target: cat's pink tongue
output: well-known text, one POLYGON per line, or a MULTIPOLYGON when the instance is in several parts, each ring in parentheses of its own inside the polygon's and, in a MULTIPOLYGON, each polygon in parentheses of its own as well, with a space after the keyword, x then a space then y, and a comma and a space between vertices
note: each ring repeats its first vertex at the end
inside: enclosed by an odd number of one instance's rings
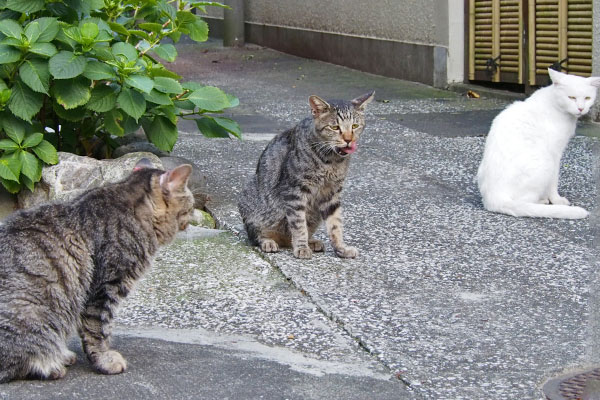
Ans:
POLYGON ((357 148, 357 143, 355 142, 351 142, 350 146, 348 147, 341 148, 341 150, 347 154, 351 154, 355 152, 357 148))

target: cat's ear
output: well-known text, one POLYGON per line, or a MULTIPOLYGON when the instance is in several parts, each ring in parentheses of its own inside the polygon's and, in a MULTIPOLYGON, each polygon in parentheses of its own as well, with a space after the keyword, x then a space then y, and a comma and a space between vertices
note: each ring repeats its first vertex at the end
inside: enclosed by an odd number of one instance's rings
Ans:
POLYGON ((548 68, 548 73, 553 84, 560 84, 561 80, 567 75, 563 73, 555 70, 551 68, 548 68))
POLYGON ((156 168, 155 167, 149 159, 145 158, 141 158, 136 164, 133 169, 133 171, 138 171, 143 169, 154 168, 156 168))
POLYGON ((600 77, 588 77, 590 78, 586 78, 588 82, 591 86, 598 87, 596 88, 600 87, 600 77))
POLYGON ((192 172, 192 166, 188 164, 184 164, 166 172, 160 176, 160 183, 161 187, 162 187, 170 192, 173 191, 178 191, 182 189, 186 186, 188 180, 192 172))
POLYGON ((371 91, 371 92, 365 94, 352 100, 352 103, 357 109, 364 110, 367 104, 369 104, 374 98, 375 91, 371 91))
POLYGON ((315 95, 313 95, 309 97, 309 104, 311 108, 313 117, 316 117, 326 112, 330 109, 330 106, 326 101, 315 95))

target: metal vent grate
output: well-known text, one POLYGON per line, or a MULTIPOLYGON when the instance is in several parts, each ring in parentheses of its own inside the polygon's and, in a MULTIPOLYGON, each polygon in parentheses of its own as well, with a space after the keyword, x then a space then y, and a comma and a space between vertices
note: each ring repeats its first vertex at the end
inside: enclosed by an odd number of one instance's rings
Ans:
POLYGON ((596 390, 597 383, 600 383, 600 367, 586 372, 561 377, 550 380, 544 385, 543 390, 544 394, 548 400, 582 400, 586 398, 597 398, 598 394, 596 390))

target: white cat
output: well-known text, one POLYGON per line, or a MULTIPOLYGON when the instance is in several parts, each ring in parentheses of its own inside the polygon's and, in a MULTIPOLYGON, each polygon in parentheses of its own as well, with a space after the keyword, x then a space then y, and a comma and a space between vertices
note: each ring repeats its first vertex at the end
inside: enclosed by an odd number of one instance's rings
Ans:
POLYGON ((483 158, 477 174, 477 180, 486 210, 517 216, 578 219, 588 217, 588 212, 583 208, 569 205, 569 201, 558 194, 558 182, 561 157, 570 138, 574 136, 577 119, 588 112, 596 97, 596 91, 600 84, 600 77, 585 78, 566 74, 549 69, 549 74, 553 84, 538 90, 526 100, 513 103, 500 113, 493 121, 485 146, 483 158))

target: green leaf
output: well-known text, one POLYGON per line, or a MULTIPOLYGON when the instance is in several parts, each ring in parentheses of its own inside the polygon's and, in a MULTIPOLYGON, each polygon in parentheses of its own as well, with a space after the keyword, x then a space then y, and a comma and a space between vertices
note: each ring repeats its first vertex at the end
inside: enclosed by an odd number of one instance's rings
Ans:
POLYGON ((137 121, 144 113, 146 109, 146 101, 143 95, 139 92, 135 90, 124 87, 116 100, 123 111, 137 121))
POLYGON ((171 99, 167 94, 159 92, 158 91, 153 89, 150 93, 146 94, 144 94, 145 99, 150 102, 161 105, 169 105, 173 104, 172 100, 171 99))
MULTIPOLYGON (((32 192, 34 191, 34 182, 31 180, 26 176, 22 174, 20 177, 21 185, 21 186, 25 186, 26 188, 32 192)), ((41 172, 40 174, 40 179, 41 177, 41 172)))
POLYGON ((227 96, 229 103, 230 101, 230 108, 239 106, 239 98, 238 98, 235 96, 228 94, 225 95, 227 96))
POLYGON ((0 158, 0 177, 7 180, 13 181, 18 183, 19 181, 18 176, 19 178, 21 167, 21 163, 18 158, 13 156, 14 153, 9 155, 5 155, 0 158))
POLYGON ((242 135, 241 129, 238 123, 237 122, 227 118, 215 117, 213 117, 214 121, 220 126, 238 138, 241 139, 242 135))
POLYGON ((35 133, 31 133, 25 137, 25 139, 21 145, 22 147, 26 148, 30 147, 34 147, 38 145, 44 139, 44 135, 38 132, 33 132, 35 133))
POLYGON ((11 180, 7 180, 3 178, 0 177, 0 181, 5 188, 8 192, 14 194, 18 193, 21 189, 22 187, 20 183, 11 180))
POLYGON ((80 28, 76 26, 71 26, 67 28, 64 28, 62 32, 64 33, 64 35, 73 41, 82 45, 84 41, 81 32, 80 28))
POLYGON ((137 25, 140 29, 143 29, 152 32, 157 33, 161 32, 162 28, 162 25, 158 23, 145 22, 137 25))
POLYGON ((23 13, 30 14, 41 10, 44 8, 45 0, 6 0, 6 8, 23 13))
POLYGON ((154 81, 150 78, 143 75, 139 75, 131 75, 125 79, 125 83, 135 88, 136 88, 145 93, 149 93, 153 89, 154 81))
POLYGON ((145 121, 143 121, 144 130, 148 138, 155 146, 161 150, 170 152, 177 140, 178 134, 177 126, 171 122, 168 118, 161 116, 156 116, 153 121, 149 124, 145 121))
POLYGON ((24 62, 19 69, 19 75, 23 82, 29 86, 33 90, 41 93, 48 94, 50 74, 48 68, 48 64, 46 61, 38 59, 29 59, 24 62))
POLYGON ((20 40, 21 40, 22 36, 24 32, 20 24, 14 20, 10 19, 5 19, 0 21, 0 32, 6 36, 20 40))
POLYGON ((147 66, 147 71, 150 76, 154 78, 159 77, 166 77, 171 78, 177 80, 181 79, 181 76, 167 69, 161 64, 155 64, 148 67, 147 66))
POLYGON ((123 42, 116 42, 112 47, 112 51, 114 55, 121 55, 125 57, 129 61, 133 61, 137 60, 138 56, 138 52, 133 45, 123 42))
POLYGON ((83 73, 85 77, 91 80, 108 80, 116 78, 115 72, 112 66, 102 62, 94 60, 88 61, 85 69, 83 73))
POLYGON ((182 87, 185 89, 192 91, 198 90, 206 86, 194 81, 183 82, 182 87))
POLYGON ((88 113, 85 107, 79 107, 72 109, 67 110, 61 105, 54 101, 52 105, 55 113, 61 118, 67 121, 75 122, 80 121, 86 117, 88 113))
POLYGON ((9 139, 3 139, 1 140, 0 141, 0 150, 3 150, 9 152, 14 151, 20 148, 18 143, 15 143, 13 140, 9 139))
POLYGON ((33 21, 26 25, 24 32, 30 44, 36 42, 40 36, 41 34, 41 29, 38 22, 33 21))
POLYGON ((58 163, 58 155, 55 147, 49 142, 43 139, 38 145, 32 148, 34 152, 44 163, 48 164, 53 165, 58 163))
POLYGON ((169 62, 174 62, 177 56, 177 51, 175 47, 171 44, 162 44, 153 49, 153 50, 159 57, 169 62))
POLYGON ((123 120, 123 116, 119 110, 114 109, 104 114, 104 126, 109 133, 113 135, 121 137, 125 133, 124 129, 122 125, 123 120))
POLYGON ((179 108, 185 110, 193 110, 196 108, 195 104, 188 100, 184 100, 186 101, 174 101, 174 105, 179 108))
POLYGON ((76 77, 82 74, 85 69, 87 62, 86 58, 80 55, 78 56, 69 51, 61 51, 49 59, 49 70, 53 77, 57 79, 68 79, 76 77))
POLYGON ((57 54, 57 50, 53 43, 49 43, 37 42, 39 43, 35 43, 30 47, 29 51, 32 53, 40 55, 47 57, 51 57, 57 54))
POLYGON ((85 79, 85 77, 72 80, 54 80, 53 95, 58 103, 68 110, 81 106, 87 103, 91 96, 89 80, 85 79))
POLYGON ((129 33, 137 37, 144 39, 149 42, 151 41, 151 39, 148 33, 142 30, 129 30, 129 33))
POLYGON ((189 11, 181 10, 182 11, 177 11, 177 23, 181 25, 183 25, 195 22, 197 17, 193 13, 189 11))
POLYGON ((171 78, 165 77, 156 77, 154 80, 154 88, 159 91, 164 93, 175 94, 181 94, 183 91, 183 89, 179 82, 171 78))
POLYGON ((195 120, 197 126, 201 133, 205 136, 211 138, 229 138, 229 132, 224 128, 215 122, 213 118, 209 117, 204 117, 195 120))
POLYGON ((21 57, 21 52, 17 49, 11 46, 4 44, 0 44, 0 64, 5 64, 12 63, 18 61, 21 57))
POLYGON ((105 85, 99 85, 92 90, 91 97, 85 107, 91 110, 98 112, 105 112, 109 111, 115 107, 117 99, 117 92, 113 87, 105 85))
POLYGON ((127 37, 131 35, 130 34, 128 30, 122 25, 118 23, 108 21, 108 24, 113 31, 127 37))
POLYGON ((37 146, 43 139, 43 134, 38 132, 36 132, 30 134, 26 136, 22 144, 20 145, 24 148, 28 148, 37 146))
POLYGON ((17 79, 14 83, 8 105, 11 112, 16 116, 26 121, 30 122, 32 117, 38 113, 43 104, 43 95, 33 91, 26 85, 25 85, 21 79, 17 79))
POLYGON ((37 157, 30 153, 26 151, 18 151, 20 161, 22 166, 21 169, 21 173, 30 179, 34 182, 39 181, 41 174, 41 168, 40 163, 37 157), (38 171, 40 172, 40 176, 38 176, 38 171))
POLYGON ((53 40, 56 36, 60 28, 56 18, 45 17, 33 20, 39 24, 41 32, 37 42, 49 42, 53 40))
POLYGON ((176 12, 176 8, 172 6, 165 1, 159 1, 156 6, 157 10, 161 12, 162 15, 167 17, 173 21, 175 20, 177 16, 176 12))
POLYGON ((25 123, 21 120, 11 115, 5 115, 2 121, 3 128, 8 137, 18 144, 21 144, 24 138, 25 134, 25 123))
POLYGON ((209 28, 207 23, 203 19, 198 18, 194 23, 185 25, 188 30, 189 28, 190 33, 189 35, 191 39, 197 42, 204 42, 208 40, 209 28))
POLYGON ((95 39, 98 35, 99 33, 99 29, 97 25, 92 23, 84 23, 80 29, 81 30, 81 34, 84 38, 91 39, 95 39))
POLYGON ((188 97, 188 99, 201 109, 215 112, 230 107, 230 102, 226 94, 221 89, 211 86, 206 86, 192 92, 188 97))

